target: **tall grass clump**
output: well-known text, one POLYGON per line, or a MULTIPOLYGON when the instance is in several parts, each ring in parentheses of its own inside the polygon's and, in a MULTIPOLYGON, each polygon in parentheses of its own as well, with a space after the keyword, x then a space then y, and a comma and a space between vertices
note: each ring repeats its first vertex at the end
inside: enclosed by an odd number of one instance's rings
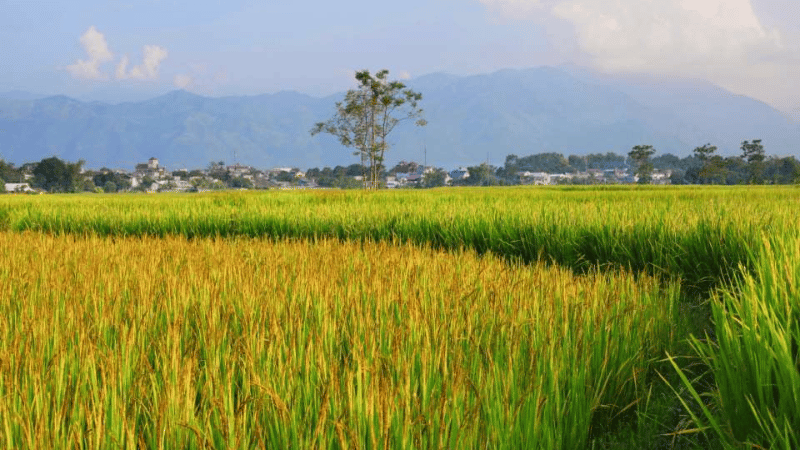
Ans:
POLYGON ((465 250, 447 253, 394 242, 278 241, 244 238, 191 240, 181 236, 137 237, 59 236, 26 232, 0 235, 0 448, 184 448, 509 448, 573 449, 591 447, 593 437, 614 428, 615 422, 639 409, 655 364, 674 342, 679 285, 617 270, 576 275, 564 268, 508 264, 502 257, 465 250))
POLYGON ((711 299, 716 340, 692 338, 693 348, 709 368, 716 384, 710 398, 702 399, 689 379, 681 373, 685 384, 697 403, 686 408, 701 408, 694 417, 699 428, 708 430, 729 446, 741 446, 789 450, 800 448, 800 356, 797 351, 800 340, 800 239, 787 233, 763 239, 763 251, 754 257, 756 262, 752 272, 743 272, 731 286, 722 289, 711 299))

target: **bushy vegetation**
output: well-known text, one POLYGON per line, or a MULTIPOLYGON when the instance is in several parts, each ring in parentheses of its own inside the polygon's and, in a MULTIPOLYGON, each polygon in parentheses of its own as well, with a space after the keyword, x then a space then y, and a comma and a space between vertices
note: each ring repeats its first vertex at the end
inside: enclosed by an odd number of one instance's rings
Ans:
POLYGON ((641 448, 680 442, 695 446, 796 448, 800 414, 797 409, 800 261, 796 212, 800 191, 791 187, 691 188, 682 187, 452 189, 391 192, 281 192, 187 195, 45 196, 0 198, 0 224, 4 263, 0 268, 0 315, 0 421, 9 447, 129 446, 219 447, 562 448, 641 448))

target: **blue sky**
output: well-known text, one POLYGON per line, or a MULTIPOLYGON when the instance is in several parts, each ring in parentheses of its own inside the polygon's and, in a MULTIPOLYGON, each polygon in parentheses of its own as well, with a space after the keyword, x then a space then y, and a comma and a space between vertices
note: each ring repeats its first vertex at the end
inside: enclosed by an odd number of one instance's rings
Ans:
POLYGON ((363 0, 266 2, 235 0, 220 2, 165 0, 50 0, 0 0, 0 91, 19 90, 110 101, 141 99, 180 87, 204 95, 248 95, 293 90, 324 96, 351 87, 354 70, 388 68, 394 77, 407 78, 440 71, 461 75, 492 72, 501 69, 573 63, 611 74, 630 73, 701 78, 720 85, 736 93, 755 97, 788 112, 800 113, 800 11, 800 1, 787 0, 410 0, 403 2, 372 2, 363 0))

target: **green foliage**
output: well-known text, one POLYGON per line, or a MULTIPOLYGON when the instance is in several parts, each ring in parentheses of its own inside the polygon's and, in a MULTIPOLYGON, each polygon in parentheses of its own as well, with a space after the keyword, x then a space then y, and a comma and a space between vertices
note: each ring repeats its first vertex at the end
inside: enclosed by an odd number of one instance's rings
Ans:
POLYGON ((447 174, 442 170, 434 170, 424 174, 422 180, 421 187, 428 188, 441 187, 446 185, 446 178, 447 174))
POLYGON ((649 184, 651 181, 652 174, 654 167, 649 158, 656 152, 651 145, 636 145, 627 155, 633 160, 636 165, 636 174, 639 177, 638 184, 649 184))
POLYGON ((763 184, 764 180, 764 172, 765 168, 764 161, 766 157, 764 148, 760 139, 751 141, 753 142, 747 141, 742 142, 741 147, 742 153, 741 157, 748 163, 749 179, 749 183, 754 184, 763 184))
POLYGON ((683 375, 683 383, 694 395, 695 404, 699 406, 703 414, 693 417, 699 429, 710 428, 722 442, 731 447, 746 445, 755 448, 793 449, 800 448, 800 358, 798 351, 800 340, 800 239, 793 230, 764 237, 763 250, 755 256, 753 271, 745 271, 735 278, 733 285, 719 291, 712 301, 715 340, 692 338, 693 347, 703 362, 710 370, 716 384, 709 401, 701 399, 693 382, 683 375))
POLYGON ((8 183, 17 183, 22 182, 23 178, 19 170, 15 168, 13 164, 7 162, 1 159, 0 160, 0 179, 4 180, 8 183))
POLYGON ((291 182, 295 180, 295 178, 293 174, 289 172, 288 172, 283 171, 279 172, 275 178, 276 181, 281 182, 291 182))
POLYGON ((743 141, 741 145, 742 154, 741 157, 749 163, 758 162, 762 162, 765 158, 765 151, 761 139, 751 141, 743 141))
POLYGON ((327 133, 337 137, 343 146, 355 148, 355 155, 360 156, 362 166, 368 167, 368 173, 364 183, 364 188, 378 188, 385 152, 389 147, 387 137, 402 120, 416 119, 417 126, 423 126, 427 123, 422 117, 422 109, 417 106, 423 95, 408 88, 401 82, 388 80, 388 70, 383 69, 372 76, 368 70, 357 71, 355 77, 359 84, 358 89, 348 91, 343 102, 336 102, 337 113, 326 122, 319 122, 311 129, 311 134, 327 133))
POLYGON ((152 177, 146 175, 142 179, 139 184, 135 189, 139 191, 144 192, 150 190, 155 181, 152 177))
POLYGON ((83 160, 76 163, 68 163, 63 161, 56 157, 51 157, 40 161, 33 170, 33 186, 44 189, 50 192, 73 192, 83 190, 79 178, 83 160))
POLYGON ((700 147, 696 147, 692 152, 697 156, 700 161, 705 162, 709 160, 714 154, 717 150, 717 147, 710 144, 707 144, 700 147))
POLYGON ((793 157, 787 157, 783 158, 770 158, 765 168, 765 178, 772 184, 795 184, 800 183, 800 161, 798 161, 793 157))
POLYGON ((251 189, 254 187, 253 182, 249 179, 242 177, 238 177, 230 179, 229 186, 233 188, 238 188, 251 189))
POLYGON ((566 173, 576 171, 562 154, 552 153, 543 153, 521 157, 512 154, 507 156, 504 167, 506 173, 510 175, 520 171, 542 172, 553 173, 566 173))
POLYGON ((80 191, 87 192, 94 192, 96 188, 95 184, 94 183, 91 178, 87 178, 80 181, 80 191))
POLYGON ((104 192, 109 193, 131 188, 131 183, 128 178, 107 168, 101 168, 93 177, 93 181, 96 186, 103 187, 104 192))
POLYGON ((460 184, 471 186, 496 186, 501 184, 499 179, 496 174, 496 169, 485 163, 480 164, 482 165, 467 167, 470 176, 460 181, 460 184))
POLYGON ((226 170, 224 161, 220 161, 218 162, 213 162, 209 163, 207 170, 208 170, 208 175, 224 183, 228 183, 230 181, 231 177, 230 173, 226 170))

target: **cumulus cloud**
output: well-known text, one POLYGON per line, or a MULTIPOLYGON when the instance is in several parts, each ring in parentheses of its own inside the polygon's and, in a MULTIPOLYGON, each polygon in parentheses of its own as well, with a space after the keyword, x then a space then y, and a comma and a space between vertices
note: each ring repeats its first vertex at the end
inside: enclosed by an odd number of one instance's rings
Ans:
POLYGON ((800 101, 800 91, 775 80, 791 80, 800 75, 800 46, 794 34, 765 25, 756 13, 751 0, 477 0, 493 13, 500 13, 511 19, 525 20, 546 28, 552 38, 559 41, 558 49, 566 60, 589 64, 606 73, 644 73, 706 79, 736 92, 763 100, 788 110, 800 101))
MULTIPOLYGON (((88 57, 86 60, 79 60, 65 68, 75 78, 95 80, 108 80, 108 75, 101 71, 101 66, 114 59, 114 55, 109 49, 104 35, 92 25, 79 39, 88 57)), ((158 77, 160 64, 167 58, 168 53, 165 48, 155 45, 145 45, 143 49, 143 63, 128 70, 130 62, 128 55, 123 55, 116 65, 115 76, 117 80, 133 79, 140 80, 152 80, 158 77)))
POLYGON ((93 25, 80 37, 80 42, 88 57, 86 60, 79 60, 65 68, 74 78, 89 79, 105 79, 106 75, 100 71, 100 65, 113 59, 113 55, 109 49, 104 35, 97 30, 93 25))
POLYGON ((554 15, 573 23, 579 47, 593 58, 599 68, 610 71, 688 72, 706 74, 727 70, 750 63, 755 59, 779 52, 782 46, 778 32, 764 27, 754 13, 750 0, 678 0, 674 1, 654 0, 570 0, 557 2, 551 10, 554 15))
POLYGON ((115 74, 117 79, 123 79, 127 77, 127 67, 129 63, 129 59, 127 55, 124 55, 116 67, 116 72, 115 74))
POLYGON ((146 45, 143 49, 143 60, 142 64, 132 68, 127 73, 128 57, 124 56, 117 67, 116 75, 118 79, 124 79, 128 78, 140 80, 148 80, 157 79, 159 72, 159 68, 162 61, 167 58, 168 54, 167 50, 162 47, 154 45, 146 45))
POLYGON ((606 71, 691 72, 709 72, 729 70, 733 67, 767 59, 781 52, 783 47, 778 31, 764 26, 756 15, 750 0, 478 0, 492 10, 500 11, 513 18, 546 21, 552 26, 555 19, 560 19, 572 25, 577 46, 585 54, 589 56, 597 67, 606 71))

